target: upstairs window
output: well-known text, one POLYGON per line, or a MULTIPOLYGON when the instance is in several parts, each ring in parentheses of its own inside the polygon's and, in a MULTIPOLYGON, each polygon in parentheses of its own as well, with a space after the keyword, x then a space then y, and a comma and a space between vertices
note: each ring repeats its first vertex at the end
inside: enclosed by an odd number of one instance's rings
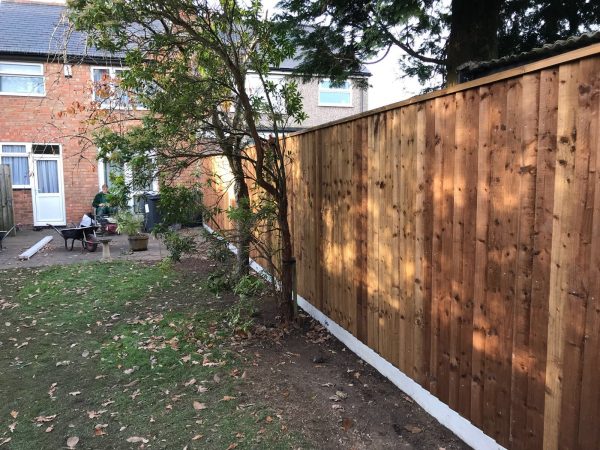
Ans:
POLYGON ((328 80, 319 81, 319 106, 349 107, 352 107, 352 92, 351 83, 347 81, 340 85, 335 86, 328 80))
POLYGON ((43 68, 43 64, 0 62, 0 95, 42 96, 45 95, 43 68))
POLYGON ((115 108, 122 109, 140 106, 132 100, 128 92, 119 87, 120 76, 128 69, 108 67, 94 67, 92 70, 92 79, 94 84, 93 91, 93 100, 99 103, 102 108, 115 108))
POLYGON ((9 165, 11 169, 12 188, 30 188, 29 163, 29 157, 26 145, 0 144, 0 163, 9 165))

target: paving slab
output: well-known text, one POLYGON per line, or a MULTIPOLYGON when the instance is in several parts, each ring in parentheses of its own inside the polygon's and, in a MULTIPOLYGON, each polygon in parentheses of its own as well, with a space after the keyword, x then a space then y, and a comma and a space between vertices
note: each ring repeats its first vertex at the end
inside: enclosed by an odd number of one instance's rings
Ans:
MULTIPOLYGON (((82 250, 81 243, 76 240, 72 251, 65 249, 63 239, 52 229, 44 228, 39 231, 25 230, 18 231, 16 237, 12 236, 5 237, 2 243, 4 248, 0 253, 0 269, 68 264, 85 262, 100 261, 102 257, 102 247, 100 243, 95 253, 82 250), (46 236, 52 236, 53 240, 40 251, 28 260, 19 260, 18 256, 23 252, 46 236)), ((162 241, 150 235, 147 251, 137 252, 130 252, 126 235, 109 235, 112 239, 110 246, 111 258, 115 260, 157 261, 169 255, 162 241)))

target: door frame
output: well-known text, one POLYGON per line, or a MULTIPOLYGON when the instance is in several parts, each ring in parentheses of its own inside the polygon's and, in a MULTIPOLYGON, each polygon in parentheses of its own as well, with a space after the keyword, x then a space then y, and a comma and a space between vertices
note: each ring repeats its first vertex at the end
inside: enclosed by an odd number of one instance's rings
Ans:
POLYGON ((53 143, 46 143, 42 144, 36 143, 34 144, 28 144, 31 157, 33 175, 30 180, 33 212, 33 222, 34 226, 45 226, 51 222, 43 223, 37 221, 36 207, 37 187, 37 166, 36 161, 41 160, 53 160, 57 161, 57 166, 59 186, 59 190, 61 195, 62 209, 62 220, 53 222, 50 224, 59 226, 66 225, 66 206, 63 171, 63 162, 62 158, 63 154, 63 147, 61 144, 53 143), (33 153, 33 145, 57 145, 59 148, 59 155, 45 155, 43 154, 37 155, 33 153))

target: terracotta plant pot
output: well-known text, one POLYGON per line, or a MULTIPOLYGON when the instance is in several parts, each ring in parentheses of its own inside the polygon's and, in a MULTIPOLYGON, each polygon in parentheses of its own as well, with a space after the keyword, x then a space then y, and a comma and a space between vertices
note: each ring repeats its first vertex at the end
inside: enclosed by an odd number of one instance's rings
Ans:
POLYGON ((136 235, 128 236, 129 245, 131 251, 145 251, 148 249, 148 245, 149 235, 145 234, 136 235))

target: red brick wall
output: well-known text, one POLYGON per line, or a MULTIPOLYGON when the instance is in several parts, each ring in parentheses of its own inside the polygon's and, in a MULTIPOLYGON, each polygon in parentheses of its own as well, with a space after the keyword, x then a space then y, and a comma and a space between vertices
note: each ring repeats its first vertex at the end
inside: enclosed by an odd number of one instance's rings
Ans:
MULTIPOLYGON (((62 155, 67 222, 78 223, 82 215, 91 209, 91 203, 94 196, 99 190, 95 147, 81 143, 77 135, 82 131, 82 120, 89 116, 91 101, 91 78, 90 65, 73 65, 73 78, 64 78, 62 64, 44 64, 44 72, 46 79, 46 97, 5 96, 0 96, 0 142, 49 143, 57 143, 62 145, 62 155)), ((33 223, 31 191, 27 190, 14 191, 16 221, 25 225, 33 223)))
POLYGON ((33 211, 31 193, 30 189, 19 189, 17 190, 13 190, 13 204, 15 216, 15 223, 19 225, 29 225, 32 223, 33 211))

